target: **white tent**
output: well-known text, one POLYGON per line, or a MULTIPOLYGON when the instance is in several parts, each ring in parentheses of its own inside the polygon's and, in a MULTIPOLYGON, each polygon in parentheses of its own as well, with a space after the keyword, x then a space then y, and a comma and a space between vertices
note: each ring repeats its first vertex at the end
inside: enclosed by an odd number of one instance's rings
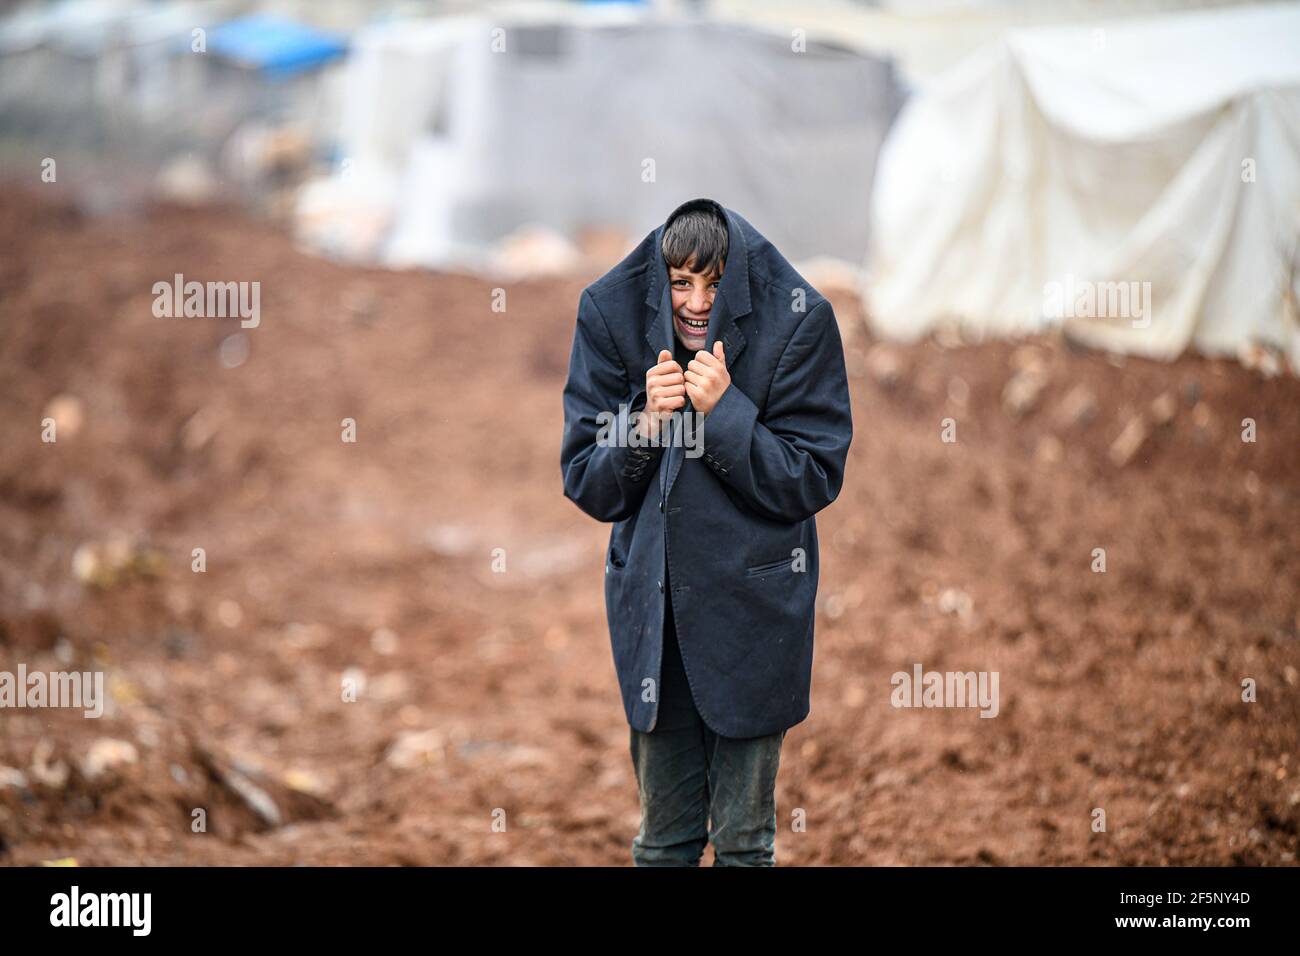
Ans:
POLYGON ((1300 374, 1300 317, 1296 312, 1300 244, 1300 5, 1234 7, 1144 19, 1017 31, 955 66, 909 101, 882 151, 873 199, 872 239, 863 291, 872 326, 885 337, 913 340, 940 324, 954 323, 977 336, 1025 333, 1059 323, 1072 338, 1108 350, 1170 360, 1190 346, 1208 354, 1238 354, 1256 344, 1281 349, 1300 374))
POLYGON ((890 62, 855 50, 739 26, 686 18, 661 18, 577 8, 570 14, 526 21, 467 18, 379 24, 356 37, 339 148, 349 176, 309 192, 300 211, 307 240, 394 265, 475 265, 501 240, 527 225, 538 224, 572 239, 588 226, 640 237, 684 199, 705 194, 740 212, 793 259, 825 254, 859 263, 866 250, 871 180, 877 153, 901 99, 890 62), (372 222, 372 229, 331 228, 330 211, 372 222))

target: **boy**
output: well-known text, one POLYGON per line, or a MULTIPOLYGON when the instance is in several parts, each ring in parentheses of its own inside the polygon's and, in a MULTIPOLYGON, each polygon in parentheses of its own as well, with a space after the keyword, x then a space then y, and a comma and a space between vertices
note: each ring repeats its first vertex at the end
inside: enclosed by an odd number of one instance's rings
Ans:
POLYGON ((643 823, 631 846, 635 865, 698 865, 706 843, 713 841, 716 865, 775 865, 775 782, 784 733, 809 713, 814 610, 819 568, 815 514, 838 496, 853 430, 841 340, 831 307, 745 219, 707 198, 684 203, 617 266, 583 290, 564 394, 565 427, 561 453, 564 495, 597 520, 613 522, 604 578, 607 617, 639 789, 643 823))

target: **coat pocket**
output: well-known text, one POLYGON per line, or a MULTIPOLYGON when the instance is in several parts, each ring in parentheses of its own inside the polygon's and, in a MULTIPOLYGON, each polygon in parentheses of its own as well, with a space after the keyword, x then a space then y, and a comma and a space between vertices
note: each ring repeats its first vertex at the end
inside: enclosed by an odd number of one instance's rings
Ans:
POLYGON ((744 574, 748 577, 759 576, 776 572, 792 570, 794 559, 794 555, 774 562, 769 562, 759 565, 747 568, 744 574))

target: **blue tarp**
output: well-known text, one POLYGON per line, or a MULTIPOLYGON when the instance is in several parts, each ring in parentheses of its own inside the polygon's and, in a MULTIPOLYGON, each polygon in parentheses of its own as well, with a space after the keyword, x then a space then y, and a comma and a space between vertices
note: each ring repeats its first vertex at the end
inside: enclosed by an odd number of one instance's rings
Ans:
POLYGON ((207 51, 245 66, 279 76, 293 74, 328 62, 346 53, 347 39, 300 23, 271 16, 251 16, 230 21, 208 31, 207 51))

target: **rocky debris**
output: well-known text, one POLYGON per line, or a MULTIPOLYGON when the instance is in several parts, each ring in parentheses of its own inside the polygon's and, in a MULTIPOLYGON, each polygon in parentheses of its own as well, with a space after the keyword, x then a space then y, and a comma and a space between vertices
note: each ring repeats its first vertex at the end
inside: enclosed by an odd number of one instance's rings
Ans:
POLYGON ((467 526, 439 524, 428 528, 424 535, 424 542, 431 551, 443 558, 460 558, 472 553, 477 544, 477 537, 473 529, 467 526))
POLYGON ((960 322, 952 321, 946 321, 936 325, 933 331, 932 339, 939 348, 947 350, 960 348, 971 343, 964 334, 960 322))
POLYGON ((958 588, 949 587, 940 591, 936 601, 936 606, 941 613, 948 615, 953 615, 963 618, 968 618, 973 612, 973 600, 967 592, 958 588))
POLYGON ((971 393, 969 385, 963 378, 955 376, 949 379, 946 390, 948 400, 958 408, 963 410, 968 407, 971 393))
POLYGON ((1095 395, 1089 387, 1081 383, 1072 387, 1058 405, 1054 416, 1058 425, 1063 428, 1074 428, 1089 425, 1099 414, 1099 406, 1095 395))
MULTIPOLYGON (((536 579, 568 574, 583 566, 586 559, 586 549, 583 543, 569 538, 557 537, 549 541, 543 540, 528 548, 519 557, 517 565, 527 579, 536 579)), ((496 583, 506 576, 493 574, 488 583, 496 583)))
POLYGON ((278 827, 283 819, 279 808, 267 790, 255 783, 252 778, 264 776, 253 768, 220 758, 207 746, 194 742, 191 749, 194 758, 209 774, 219 784, 255 815, 264 828, 278 827))
POLYGON ((395 769, 408 770, 432 764, 441 761, 445 755, 445 736, 438 728, 421 731, 411 731, 400 734, 389 746, 384 757, 385 762, 395 769))
POLYGON ((326 798, 328 789, 323 779, 318 775, 310 771, 299 769, 292 769, 282 774, 282 782, 290 789, 298 792, 321 798, 326 798))
POLYGON ((1282 356, 1273 348, 1258 343, 1242 344, 1238 351, 1238 358, 1242 364, 1251 369, 1260 373, 1264 378, 1273 378, 1281 374, 1283 366, 1282 356))
POLYGON ((1014 417, 1018 418, 1026 416, 1036 408, 1041 394, 1047 383, 1047 374, 1043 367, 1030 365, 1022 368, 1013 374, 1004 387, 1002 394, 1002 402, 1004 410, 1014 417))
POLYGON ((72 438, 81 430, 85 419, 84 406, 81 400, 75 396, 67 394, 59 394, 50 400, 44 409, 43 417, 55 420, 56 438, 72 438))
POLYGON ((323 795, 323 783, 304 771, 291 771, 279 778, 244 761, 218 753, 214 747, 198 740, 192 731, 187 731, 190 741, 190 752, 195 761, 222 790, 234 798, 255 820, 259 829, 272 829, 294 820, 315 819, 337 815, 336 807, 323 795))
POLYGON ((904 370, 902 359, 896 350, 883 344, 876 344, 868 352, 866 356, 866 367, 868 372, 879 385, 886 388, 892 388, 901 380, 904 370))
POLYGON ((231 629, 238 628, 244 619, 244 613, 240 604, 232 599, 224 598, 216 602, 214 614, 217 620, 224 626, 231 629))
POLYGON ((89 781, 94 782, 125 766, 131 766, 138 763, 138 754, 135 747, 130 742, 111 738, 101 738, 94 742, 80 764, 81 774, 89 781))
POLYGON ((502 755, 500 759, 503 766, 511 769, 534 768, 551 768, 556 764, 556 758, 554 752, 548 748, 522 744, 512 744, 507 746, 506 752, 502 755))
POLYGON ((1164 391, 1152 403, 1150 407, 1150 414, 1152 422, 1159 427, 1169 424, 1173 419, 1178 409, 1178 401, 1174 391, 1164 391))
POLYGON ((1048 352, 1040 346, 1029 344, 1025 344, 1016 347, 1009 358, 1009 364, 1015 371, 1034 371, 1046 376, 1050 359, 1048 352))
POLYGON ((1064 446, 1060 439, 1054 435, 1048 434, 1040 437, 1036 445, 1034 454, 1035 460, 1045 464, 1055 464, 1064 459, 1064 446))
POLYGON ((1026 343, 1015 348, 1008 361, 1014 372, 1004 387, 1002 394, 1003 409, 1014 418, 1021 418, 1031 413, 1038 405, 1043 392, 1050 379, 1049 364, 1050 356, 1042 347, 1026 343))
POLYGON ((22 771, 16 768, 5 766, 0 766, 0 790, 8 788, 12 788, 20 790, 26 790, 28 785, 27 777, 22 771))
POLYGON ((961 337, 959 329, 948 325, 942 325, 935 328, 932 339, 939 348, 947 350, 959 348, 965 344, 961 337))
POLYGON ((1109 456, 1113 464, 1120 468, 1127 465, 1145 442, 1149 434, 1149 429, 1142 415, 1136 415, 1129 419, 1124 428, 1112 443, 1109 449, 1109 456))
POLYGON ((386 627, 379 627, 372 632, 370 639, 371 648, 378 654, 388 656, 396 654, 399 648, 399 638, 394 631, 386 627))
POLYGON ((52 742, 45 737, 37 742, 33 751, 29 773, 31 780, 40 785, 51 789, 62 790, 68 782, 70 772, 68 764, 62 760, 54 758, 54 748, 52 742))
POLYGON ((392 702, 401 700, 409 695, 411 691, 411 680, 404 671, 392 671, 378 676, 368 682, 366 698, 381 702, 392 702))
POLYGON ((362 322, 372 322, 381 317, 382 307, 377 293, 374 287, 368 283, 356 282, 346 287, 340 297, 340 317, 362 322))
POLYGON ((186 452, 195 452, 206 446, 218 432, 221 423, 219 415, 213 405, 205 405, 196 410, 184 423, 180 429, 178 439, 181 446, 186 452))
MULTIPOLYGON (((1118 468, 1128 465, 1146 442, 1154 429, 1169 426, 1178 411, 1177 393, 1173 390, 1166 390, 1156 397, 1146 410, 1130 417, 1122 430, 1109 447, 1109 458, 1118 468)), ((1197 406, 1199 411, 1204 406, 1197 406)))
POLYGON ((102 542, 87 542, 79 546, 73 554, 72 569, 74 576, 84 584, 102 590, 106 590, 135 579, 157 577, 166 566, 165 556, 129 536, 117 534, 102 542))

